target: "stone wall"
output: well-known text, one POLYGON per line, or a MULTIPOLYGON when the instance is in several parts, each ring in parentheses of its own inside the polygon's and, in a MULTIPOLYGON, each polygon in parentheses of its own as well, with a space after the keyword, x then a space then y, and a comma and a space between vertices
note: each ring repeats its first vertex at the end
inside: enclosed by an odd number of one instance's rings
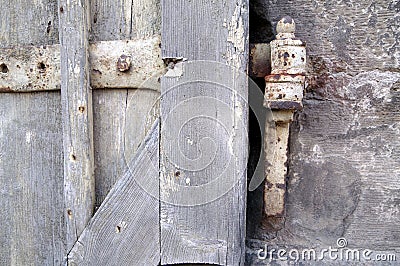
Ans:
MULTIPOLYGON (((266 244, 282 247, 306 248, 336 246, 336 240, 341 237, 346 238, 349 248, 369 249, 378 252, 385 251, 398 254, 396 260, 400 261, 400 47, 400 1, 369 0, 361 1, 252 0, 250 12, 250 42, 269 42, 274 38, 276 21, 289 14, 297 23, 296 36, 307 43, 308 63, 304 109, 297 114, 291 128, 289 160, 288 191, 284 227, 279 231, 263 226, 261 215, 249 215, 248 244, 247 262, 252 265, 262 265, 268 261, 257 260, 256 251, 266 244)), ((254 213, 262 198, 250 193, 249 206, 254 213)))

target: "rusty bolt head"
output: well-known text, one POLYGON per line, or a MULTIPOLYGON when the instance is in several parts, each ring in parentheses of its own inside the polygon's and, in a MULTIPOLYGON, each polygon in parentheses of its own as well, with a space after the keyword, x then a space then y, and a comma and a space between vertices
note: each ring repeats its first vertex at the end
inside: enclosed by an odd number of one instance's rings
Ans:
POLYGON ((120 56, 117 62, 117 67, 119 71, 124 72, 129 70, 131 66, 131 56, 125 55, 124 54, 120 56))

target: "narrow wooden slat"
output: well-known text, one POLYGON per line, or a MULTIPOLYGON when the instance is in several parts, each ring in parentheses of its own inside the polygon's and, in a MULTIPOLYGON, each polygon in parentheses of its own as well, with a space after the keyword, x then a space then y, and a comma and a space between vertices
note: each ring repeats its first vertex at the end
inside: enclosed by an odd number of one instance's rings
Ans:
POLYGON ((59 0, 59 10, 60 24, 59 28, 61 49, 61 92, 63 124, 64 168, 64 190, 66 225, 66 238, 68 251, 72 247, 85 227, 93 212, 95 195, 94 180, 94 168, 92 110, 92 95, 89 82, 89 63, 88 58, 89 54, 88 29, 89 15, 88 11, 89 5, 89 0, 59 0))
POLYGON ((159 121, 158 119, 153 126, 149 134, 139 148, 131 162, 128 164, 129 168, 112 189, 84 231, 69 255, 68 261, 72 265, 144 265, 158 265, 160 258, 159 237, 159 121))
MULTIPOLYGON (((165 67, 161 59, 160 36, 155 36, 150 38, 135 40, 111 41, 105 41, 92 43, 89 47, 91 68, 90 72, 91 88, 101 88, 139 88, 143 82, 156 73, 161 71, 165 67), (118 70, 117 65, 118 59, 123 55, 130 56, 132 62, 129 70, 122 72, 118 70)), ((45 46, 29 46, 0 49, 0 92, 25 92, 55 90, 60 90, 60 45, 49 45, 45 46)))
POLYGON ((204 1, 162 0, 162 56, 170 60, 171 70, 162 78, 161 89, 161 117, 160 182, 161 256, 161 264, 196 263, 205 263, 221 265, 243 265, 244 261, 246 178, 247 148, 247 80, 246 73, 248 54, 248 1, 204 1), (193 60, 208 60, 213 61, 208 63, 193 60), (182 58, 186 58, 188 62, 180 62, 182 58))

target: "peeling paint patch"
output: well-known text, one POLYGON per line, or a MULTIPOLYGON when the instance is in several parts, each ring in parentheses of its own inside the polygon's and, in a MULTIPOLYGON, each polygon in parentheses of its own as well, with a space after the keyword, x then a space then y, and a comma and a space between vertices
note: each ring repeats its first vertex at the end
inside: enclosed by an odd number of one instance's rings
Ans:
POLYGON ((237 48, 239 52, 244 52, 245 46, 245 39, 243 38, 244 34, 244 28, 243 19, 241 13, 241 6, 237 5, 235 9, 234 13, 228 26, 228 37, 227 41, 233 44, 235 48, 237 48))
POLYGON ((245 34, 243 17, 242 16, 245 11, 241 1, 237 5, 229 23, 227 24, 228 34, 227 40, 228 46, 226 55, 227 59, 229 65, 239 68, 244 65, 242 61, 243 60, 242 56, 245 52, 245 44, 247 41, 245 34))
POLYGON ((179 77, 183 76, 184 72, 184 62, 187 62, 188 59, 184 57, 165 57, 163 58, 164 64, 167 68, 167 71, 164 77, 179 77))
POLYGON ((187 138, 187 142, 189 145, 193 145, 194 143, 194 141, 188 137, 187 138))
POLYGON ((173 67, 169 67, 169 68, 167 72, 164 76, 165 77, 179 77, 183 76, 184 72, 184 63, 182 62, 180 62, 175 64, 174 63, 173 67))

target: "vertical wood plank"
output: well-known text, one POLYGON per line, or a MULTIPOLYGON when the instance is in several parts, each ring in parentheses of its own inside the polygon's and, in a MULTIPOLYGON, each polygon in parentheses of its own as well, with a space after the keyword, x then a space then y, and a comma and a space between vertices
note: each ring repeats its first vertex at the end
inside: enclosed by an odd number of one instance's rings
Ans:
POLYGON ((125 149, 124 141, 127 101, 127 96, 128 92, 125 88, 120 90, 107 90, 93 91, 93 107, 95 111, 93 115, 94 123, 94 133, 95 175, 96 201, 95 205, 96 209, 100 206, 115 183, 125 172, 127 165, 124 155, 125 149))
POLYGON ((103 41, 107 40, 132 39, 137 39, 161 34, 160 33, 161 24, 160 7, 160 0, 119 0, 111 1, 95 0, 91 2, 91 40, 103 41))
MULTIPOLYGON (((96 198, 96 207, 99 207, 112 187, 125 172, 128 163, 143 140, 155 119, 149 116, 160 95, 160 86, 158 82, 155 91, 121 89, 117 90, 97 90, 93 91, 94 127, 95 174, 96 198)), ((160 0, 119 0, 113 1, 91 0, 91 41, 102 41, 120 39, 140 39, 153 36, 160 37, 161 19, 160 0)))
POLYGON ((65 255, 64 218, 62 214, 63 202, 63 192, 62 143, 60 99, 59 93, 54 92, 50 93, 0 93, 0 206, 2 214, 0 218, 0 265, 60 265, 65 255))
POLYGON ((223 265, 244 265, 246 177, 247 149, 247 80, 246 75, 248 51, 248 1, 202 1, 162 0, 162 56, 175 63, 170 64, 173 68, 162 78, 161 117, 160 184, 161 254, 161 264, 194 263, 205 263, 223 265), (186 58, 188 62, 179 62, 179 58, 186 58), (195 61, 210 59, 211 63, 195 61))
MULTIPOLYGON (((61 120, 61 104, 59 92, 42 92, 38 93, 0 93, 0 207, 2 215, 0 217, 0 265, 60 265, 65 255, 65 226, 62 208, 64 203, 63 196, 62 139, 61 120)), ((0 16, 0 48, 9 48, 24 45, 45 45, 58 43, 58 26, 57 1, 51 0, 19 0, 17 1, 1 1, 0 16)), ((1 72, 0 75, 8 75, 1 72)))
MULTIPOLYGON (((158 172, 149 167, 148 154, 156 155, 151 159, 158 162, 158 142, 159 128, 150 135, 152 140, 148 143, 144 140, 159 113, 158 108, 154 109, 160 96, 160 85, 157 81, 158 75, 154 86, 149 86, 155 90, 124 89, 116 90, 97 90, 93 92, 95 168, 96 188, 96 206, 98 210, 71 253, 70 259, 82 266, 89 262, 100 265, 106 264, 121 265, 156 265, 160 262, 159 247, 159 231, 158 172), (157 194, 150 195, 137 184, 139 180, 151 184, 157 194), (121 233, 116 232, 117 226, 121 226, 121 233), (109 218, 112 212, 112 219, 109 218)), ((91 40, 98 41, 121 39, 141 39, 154 36, 159 37, 161 24, 160 5, 160 0, 118 0, 114 1, 92 0, 91 5, 91 16, 92 22, 91 40)))
POLYGON ((93 212, 95 195, 94 182, 94 167, 92 113, 92 95, 89 82, 88 44, 89 6, 89 0, 59 0, 59 27, 61 50, 61 92, 63 124, 64 168, 64 188, 66 224, 67 234, 66 238, 68 250, 71 249, 91 217, 93 212))
POLYGON ((0 47, 11 47, 19 45, 43 45, 56 44, 58 41, 58 24, 57 1, 53 0, 35 0, 31 1, 27 0, 20 0, 16 1, 1 1, 0 20, 0 47))

